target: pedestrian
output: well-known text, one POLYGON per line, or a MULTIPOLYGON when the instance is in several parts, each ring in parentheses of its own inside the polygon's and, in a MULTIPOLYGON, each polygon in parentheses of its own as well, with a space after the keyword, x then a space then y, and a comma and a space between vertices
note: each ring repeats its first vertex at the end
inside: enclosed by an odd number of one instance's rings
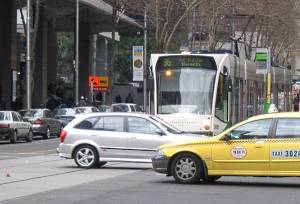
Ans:
POLYGON ((276 104, 271 104, 268 111, 270 113, 278 112, 278 110, 275 105, 276 104))
POLYGON ((126 103, 134 103, 133 99, 131 95, 131 93, 129 93, 126 99, 126 103))
POLYGON ((294 112, 298 112, 299 110, 299 104, 298 97, 295 97, 293 101, 293 106, 294 112))
POLYGON ((122 101, 122 99, 119 93, 115 98, 115 102, 117 103, 121 103, 122 101))
POLYGON ((81 96, 81 97, 79 101, 79 106, 86 106, 87 104, 87 103, 84 96, 81 96))

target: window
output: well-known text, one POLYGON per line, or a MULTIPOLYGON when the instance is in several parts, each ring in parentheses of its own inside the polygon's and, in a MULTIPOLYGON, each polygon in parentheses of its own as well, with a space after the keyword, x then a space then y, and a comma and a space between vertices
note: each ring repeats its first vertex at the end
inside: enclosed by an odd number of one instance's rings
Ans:
POLYGON ((16 113, 12 112, 12 115, 13 121, 19 121, 19 119, 16 113))
POLYGON ((260 139, 267 138, 268 136, 269 131, 272 119, 265 119, 263 120, 259 120, 247 123, 233 130, 230 135, 231 139, 260 139))
POLYGON ((299 138, 300 136, 300 118, 281 118, 283 119, 278 119, 278 120, 275 137, 278 138, 299 138))
POLYGON ((133 105, 130 105, 131 112, 136 112, 136 111, 133 105))
POLYGON ((221 73, 219 78, 217 94, 216 103, 216 109, 215 113, 217 118, 225 122, 228 122, 228 102, 227 91, 226 76, 221 73))
POLYGON ((128 117, 128 132, 133 133, 151 134, 157 134, 156 131, 157 127, 149 121, 143 118, 133 117, 128 117))
POLYGON ((93 127, 95 123, 99 118, 97 117, 90 117, 92 118, 88 118, 82 121, 75 126, 75 128, 80 129, 93 129, 93 127))
POLYGON ((16 111, 16 114, 18 118, 19 121, 23 121, 22 116, 18 113, 16 111))
POLYGON ((51 113, 49 111, 45 110, 44 112, 44 116, 47 118, 51 118, 51 113))
POLYGON ((124 117, 103 117, 96 123, 94 128, 99 127, 106 131, 112 131, 123 132, 124 130, 124 117))

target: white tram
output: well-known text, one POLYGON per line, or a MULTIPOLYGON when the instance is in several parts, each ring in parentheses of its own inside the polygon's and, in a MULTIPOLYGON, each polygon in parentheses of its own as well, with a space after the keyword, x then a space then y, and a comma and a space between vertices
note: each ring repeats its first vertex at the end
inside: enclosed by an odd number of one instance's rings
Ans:
MULTIPOLYGON (((207 134, 216 134, 222 131, 228 126, 254 115, 263 113, 263 107, 266 94, 266 89, 265 76, 262 74, 256 74, 256 67, 254 62, 242 60, 234 55, 230 54, 198 54, 182 53, 180 54, 152 54, 150 59, 149 104, 149 110, 151 114, 157 115, 183 131, 187 132, 207 134)), ((272 86, 271 103, 275 104, 279 111, 287 111, 291 110, 291 75, 290 70, 283 68, 272 67, 272 86)))

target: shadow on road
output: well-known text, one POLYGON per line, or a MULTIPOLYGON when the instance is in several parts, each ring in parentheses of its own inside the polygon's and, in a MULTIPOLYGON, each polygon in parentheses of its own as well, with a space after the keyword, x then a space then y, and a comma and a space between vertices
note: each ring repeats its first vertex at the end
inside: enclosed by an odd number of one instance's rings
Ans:
POLYGON ((222 186, 229 186, 234 187, 232 186, 241 187, 259 187, 263 188, 267 187, 276 188, 300 188, 300 181, 299 179, 299 183, 292 183, 280 182, 276 183, 276 178, 273 178, 275 179, 271 182, 270 182, 260 181, 262 182, 256 181, 255 182, 249 181, 226 181, 206 182, 200 182, 196 184, 182 184, 176 183, 174 179, 170 180, 156 180, 152 183, 165 184, 179 185, 186 186, 193 186, 197 185, 202 186, 210 186, 215 187, 222 186))

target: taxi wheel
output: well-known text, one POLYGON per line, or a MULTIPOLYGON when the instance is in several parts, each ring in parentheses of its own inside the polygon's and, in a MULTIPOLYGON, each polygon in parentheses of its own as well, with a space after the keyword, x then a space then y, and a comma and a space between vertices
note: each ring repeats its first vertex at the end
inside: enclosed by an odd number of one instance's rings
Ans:
POLYGON ((16 143, 17 139, 17 133, 18 132, 14 131, 13 132, 10 139, 10 143, 16 143))
POLYGON ((25 142, 32 142, 33 138, 33 134, 32 130, 30 130, 25 140, 27 141, 25 142))
POLYGON ((89 145, 82 145, 78 147, 77 147, 74 153, 74 158, 76 165, 82 168, 91 168, 97 165, 99 160, 99 157, 97 152, 95 148, 89 145))
POLYGON ((175 179, 178 183, 190 184, 199 182, 203 174, 203 168, 202 163, 199 158, 198 158, 194 155, 186 153, 182 154, 180 154, 174 158, 173 162, 171 164, 171 168, 172 174, 175 179))

